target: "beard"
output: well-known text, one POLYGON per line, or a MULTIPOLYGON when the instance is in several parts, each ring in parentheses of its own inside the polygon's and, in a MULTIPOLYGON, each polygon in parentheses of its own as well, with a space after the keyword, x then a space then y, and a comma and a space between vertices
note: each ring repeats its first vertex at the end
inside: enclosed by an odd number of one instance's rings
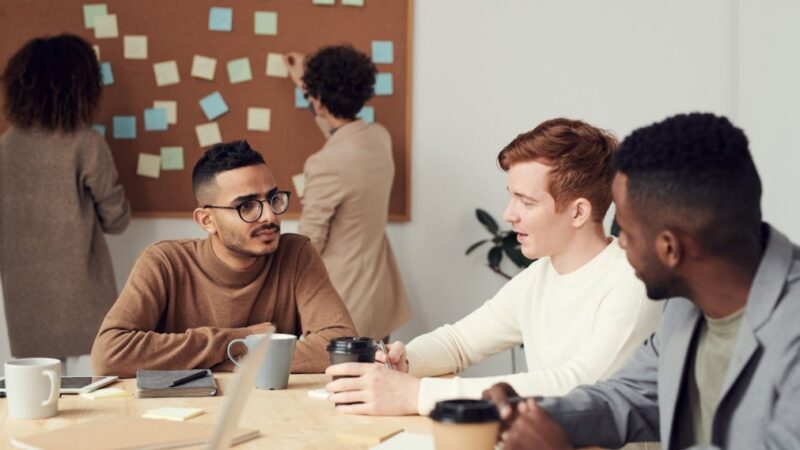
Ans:
POLYGON ((220 241, 229 251, 245 256, 254 257, 261 257, 275 252, 277 248, 277 242, 279 239, 280 229, 280 225, 276 224, 265 224, 253 230, 246 236, 240 233, 236 233, 226 229, 218 228, 220 241), (259 233, 268 230, 274 230, 276 234, 275 237, 275 245, 271 245, 270 248, 251 249, 247 247, 251 240, 259 233))
POLYGON ((647 295, 651 300, 662 300, 677 296, 677 291, 679 291, 680 281, 677 277, 673 275, 660 264, 661 263, 653 258, 648 261, 639 273, 639 276, 645 286, 647 295))

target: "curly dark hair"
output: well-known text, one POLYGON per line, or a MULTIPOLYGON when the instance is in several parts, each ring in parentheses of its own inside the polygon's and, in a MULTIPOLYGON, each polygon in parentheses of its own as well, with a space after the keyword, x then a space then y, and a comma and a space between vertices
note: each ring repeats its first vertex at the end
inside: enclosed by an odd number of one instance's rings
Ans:
POLYGON ((629 199, 636 214, 646 226, 659 225, 679 228, 698 237, 707 250, 721 254, 729 254, 735 251, 735 247, 760 235, 762 185, 748 146, 748 141, 743 131, 735 126, 726 118, 707 113, 678 114, 665 120, 636 130, 624 140, 611 160, 614 168, 628 177, 627 186, 629 199))
POLYGON ((90 125, 99 104, 102 91, 100 69, 93 48, 80 37, 68 33, 54 37, 33 39, 24 45, 9 61, 2 75, 6 101, 5 111, 9 121, 20 128, 40 127, 50 130, 72 131, 90 125))
POLYGON ((366 102, 373 96, 377 69, 368 56, 347 45, 323 47, 307 60, 303 82, 309 95, 318 99, 330 112, 334 117, 353 120, 366 102))
POLYGON ((193 191, 198 202, 200 202, 201 191, 209 182, 213 181, 218 173, 249 166, 260 164, 265 164, 262 155, 250 147, 249 143, 245 140, 240 140, 227 143, 222 143, 216 144, 206 151, 193 168, 192 177, 193 191))

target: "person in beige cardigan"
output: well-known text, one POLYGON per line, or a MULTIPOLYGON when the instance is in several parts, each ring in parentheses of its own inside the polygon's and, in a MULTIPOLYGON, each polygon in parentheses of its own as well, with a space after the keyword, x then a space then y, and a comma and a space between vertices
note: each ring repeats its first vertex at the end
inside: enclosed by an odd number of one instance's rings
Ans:
POLYGON ((386 129, 378 123, 367 123, 355 117, 372 94, 376 69, 367 56, 348 46, 332 46, 323 48, 309 58, 299 53, 289 53, 285 59, 291 78, 306 94, 317 122, 327 140, 323 148, 308 158, 304 166, 305 188, 302 199, 303 208, 298 233, 308 236, 325 263, 333 283, 349 310, 359 334, 379 339, 385 338, 410 319, 410 310, 397 263, 385 231, 394 172, 391 137, 386 129))
POLYGON ((12 355, 19 357, 49 356, 60 358, 88 354, 100 323, 117 296, 116 283, 104 233, 120 234, 129 224, 130 208, 120 184, 109 147, 101 136, 90 127, 101 97, 100 71, 95 54, 90 45, 77 36, 62 35, 57 37, 31 40, 11 58, 2 75, 6 118, 12 125, 0 137, 0 271, 12 355))

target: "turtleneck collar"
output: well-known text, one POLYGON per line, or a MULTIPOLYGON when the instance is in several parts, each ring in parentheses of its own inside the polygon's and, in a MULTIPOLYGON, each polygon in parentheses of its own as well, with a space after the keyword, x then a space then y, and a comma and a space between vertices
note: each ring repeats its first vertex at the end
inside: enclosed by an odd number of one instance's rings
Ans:
POLYGON ((224 287, 233 288, 243 287, 255 281, 258 276, 263 273, 268 260, 271 258, 271 255, 260 257, 249 267, 243 270, 237 270, 229 266, 216 255, 212 247, 210 237, 203 240, 201 244, 200 252, 203 264, 210 276, 215 282, 224 287))

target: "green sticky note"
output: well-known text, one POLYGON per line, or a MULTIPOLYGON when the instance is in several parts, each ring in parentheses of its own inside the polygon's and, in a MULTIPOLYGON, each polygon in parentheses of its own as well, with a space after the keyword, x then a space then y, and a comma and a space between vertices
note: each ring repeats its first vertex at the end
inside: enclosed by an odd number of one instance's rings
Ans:
POLYGON ((348 6, 363 7, 364 5, 364 0, 342 0, 342 5, 348 6))
POLYGON ((94 27, 94 18, 97 16, 107 16, 107 4, 83 4, 84 23, 85 27, 89 29, 94 27))
POLYGON ((312 0, 312 3, 315 5, 335 5, 335 0, 312 0))
POLYGON ((227 63, 227 68, 230 82, 234 84, 252 80, 252 73, 248 57, 232 60, 227 63))
POLYGON ((278 17, 276 12, 262 11, 255 11, 255 35, 277 35, 278 23, 278 17))
POLYGON ((171 146, 167 147, 161 147, 161 170, 184 170, 184 156, 183 147, 177 146, 171 146))

